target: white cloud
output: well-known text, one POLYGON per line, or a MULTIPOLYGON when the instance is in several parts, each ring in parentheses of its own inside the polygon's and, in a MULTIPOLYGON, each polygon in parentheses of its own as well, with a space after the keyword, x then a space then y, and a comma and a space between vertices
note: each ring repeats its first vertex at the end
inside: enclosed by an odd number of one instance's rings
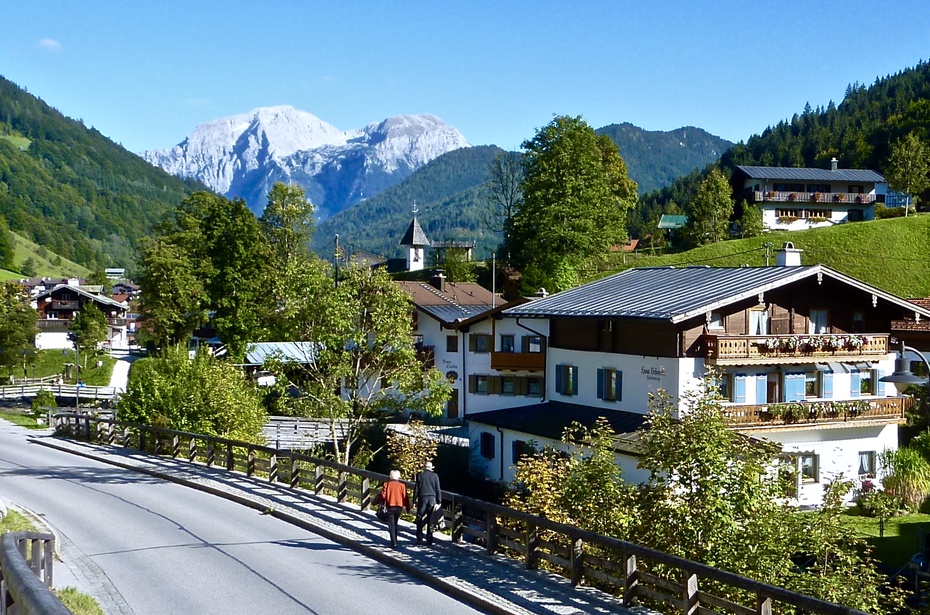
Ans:
POLYGON ((55 52, 59 51, 62 47, 60 42, 56 40, 48 38, 43 38, 38 41, 38 46, 43 49, 50 52, 55 52))

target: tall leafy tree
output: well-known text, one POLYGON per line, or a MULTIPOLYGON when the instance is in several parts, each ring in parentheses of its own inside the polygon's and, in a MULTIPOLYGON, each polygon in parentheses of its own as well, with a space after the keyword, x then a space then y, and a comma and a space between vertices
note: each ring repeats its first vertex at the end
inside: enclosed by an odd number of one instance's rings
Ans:
POLYGON ((107 322, 105 314, 92 302, 86 302, 74 317, 67 337, 72 343, 76 352, 80 354, 85 368, 89 357, 94 356, 99 352, 99 346, 107 337, 107 322))
POLYGON ((685 234, 690 245, 695 247, 725 240, 729 237, 728 229, 729 221, 734 209, 734 204, 731 187, 727 178, 718 168, 714 168, 700 184, 694 197, 690 202, 688 213, 688 221, 685 227, 685 234))
POLYGON ((14 367, 21 365, 25 373, 27 358, 33 354, 35 350, 33 344, 36 332, 37 311, 29 306, 29 296, 19 284, 7 283, 0 286, 0 366, 6 367, 12 376, 14 367))
POLYGON ((140 301, 143 318, 156 346, 175 345, 186 341, 207 317, 205 306, 207 299, 202 281, 198 276, 190 257, 180 246, 172 244, 161 238, 148 243, 143 249, 141 258, 142 272, 140 283, 144 291, 140 301))
POLYGON ((611 246, 626 241, 626 213, 637 200, 637 185, 627 175, 626 166, 615 145, 608 136, 600 136, 580 117, 558 116, 531 139, 521 144, 526 151, 522 159, 524 175, 521 187, 523 197, 514 214, 512 256, 515 264, 526 273, 525 279, 532 287, 541 282, 549 290, 561 290, 577 283, 579 270, 606 256, 611 246))
POLYGON ((905 194, 907 199, 905 203, 905 215, 907 215, 911 199, 916 209, 920 195, 930 187, 930 150, 922 140, 913 132, 909 133, 892 144, 890 156, 885 173, 885 177, 891 189, 905 194))
MULTIPOLYGON (((302 414, 327 420, 331 427, 331 439, 336 460, 348 465, 354 452, 363 444, 363 428, 369 422, 385 419, 405 409, 438 415, 449 395, 450 389, 442 374, 434 368, 426 369, 413 342, 409 298, 382 269, 353 268, 348 270, 337 286, 313 289, 319 293, 307 299, 312 305, 313 317, 305 321, 301 339, 312 342, 303 365, 286 373, 302 390, 304 397, 297 401, 301 406, 302 414)), ((287 364, 277 368, 284 372, 287 364)))
POLYGON ((260 220, 262 229, 268 239, 278 264, 283 268, 291 260, 296 258, 305 259, 311 256, 310 244, 315 228, 313 205, 307 200, 304 189, 296 185, 288 185, 277 181, 268 193, 268 201, 260 220))

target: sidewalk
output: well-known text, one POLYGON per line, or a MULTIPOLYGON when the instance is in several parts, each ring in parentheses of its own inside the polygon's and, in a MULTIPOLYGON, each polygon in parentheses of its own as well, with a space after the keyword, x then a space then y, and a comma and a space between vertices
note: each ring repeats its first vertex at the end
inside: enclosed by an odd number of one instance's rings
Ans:
MULTIPOLYGON (((541 571, 528 571, 520 563, 505 557, 488 555, 479 547, 463 543, 453 544, 445 534, 436 534, 433 547, 419 547, 415 544, 412 524, 401 522, 398 550, 389 549, 386 525, 378 521, 372 511, 361 511, 352 505, 338 503, 333 499, 215 468, 141 454, 137 451, 48 437, 34 438, 36 443, 151 475, 214 494, 267 513, 344 545, 420 579, 434 588, 488 613, 520 614, 650 613, 642 607, 624 608, 620 600, 591 588, 573 588, 566 579, 541 571)), ((90 580, 77 579, 72 584, 96 597, 95 591, 109 592, 106 587, 84 589, 90 580)), ((58 572, 67 566, 55 566, 55 586, 67 586, 58 572)), ((80 570, 63 550, 62 555, 68 568, 80 570)))

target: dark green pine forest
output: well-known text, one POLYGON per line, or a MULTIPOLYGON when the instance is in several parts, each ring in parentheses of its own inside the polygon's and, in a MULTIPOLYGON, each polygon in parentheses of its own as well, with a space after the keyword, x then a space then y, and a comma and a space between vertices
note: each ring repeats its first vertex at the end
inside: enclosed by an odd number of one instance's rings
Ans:
MULTIPOLYGON (((930 64, 922 62, 916 66, 876 80, 869 86, 857 83, 849 85, 839 106, 832 101, 814 108, 808 104, 803 111, 730 148, 715 165, 729 174, 739 165, 829 168, 831 158, 838 158, 840 168, 870 169, 885 172, 891 144, 912 131, 924 142, 930 142, 930 64)), ((705 169, 694 171, 666 187, 644 196, 629 223, 631 236, 637 237, 663 214, 680 208, 686 214, 691 196, 712 165, 705 169)), ((739 204, 735 216, 741 215, 739 204)))
POLYGON ((199 184, 170 176, 81 122, 70 119, 7 79, 0 77, 0 212, 11 229, 53 252, 95 270, 110 266, 130 267, 135 263, 138 241, 150 233, 153 226, 188 193, 206 188, 199 184))

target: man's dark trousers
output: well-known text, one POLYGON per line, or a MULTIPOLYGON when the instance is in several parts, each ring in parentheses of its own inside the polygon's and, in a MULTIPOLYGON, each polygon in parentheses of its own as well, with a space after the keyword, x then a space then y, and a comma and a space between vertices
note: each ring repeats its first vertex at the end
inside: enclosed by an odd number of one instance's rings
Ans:
POLYGON ((423 538, 423 527, 426 526, 426 544, 432 544, 433 540, 433 525, 431 522, 432 516, 437 502, 437 498, 433 496, 423 496, 418 499, 417 505, 416 528, 416 539, 418 544, 422 542, 423 538))

